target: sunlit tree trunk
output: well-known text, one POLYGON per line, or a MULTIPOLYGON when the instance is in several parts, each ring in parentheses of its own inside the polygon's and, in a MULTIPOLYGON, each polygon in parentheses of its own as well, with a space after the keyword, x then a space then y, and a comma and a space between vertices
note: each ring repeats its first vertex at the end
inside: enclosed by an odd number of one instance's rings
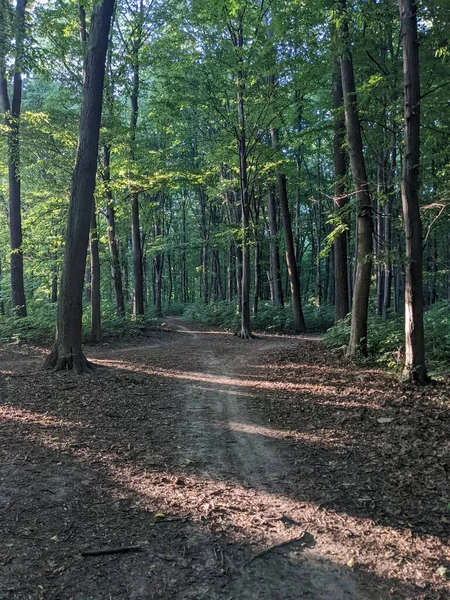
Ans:
MULTIPOLYGON (((25 317, 27 313, 25 295, 22 244, 21 189, 20 166, 20 141, 19 128, 21 111, 22 91, 22 76, 24 48, 26 0, 18 0, 16 5, 15 48, 14 71, 12 94, 12 101, 10 101, 6 72, 5 42, 0 44, 0 92, 5 120, 7 150, 8 156, 9 204, 9 225, 10 235, 11 297, 13 314, 19 317, 25 317)), ((5 20, 4 7, 0 7, 1 21, 5 20)), ((5 22, 1 25, 0 36, 5 35, 5 22)))
POLYGON ((418 384, 426 384, 428 379, 425 357, 424 328, 423 321, 422 246, 422 225, 418 195, 420 148, 420 91, 419 68, 419 43, 417 33, 417 8, 415 0, 399 0, 399 10, 401 22, 401 31, 403 54, 404 92, 404 152, 402 182, 402 201, 406 243, 405 286, 405 375, 418 384))

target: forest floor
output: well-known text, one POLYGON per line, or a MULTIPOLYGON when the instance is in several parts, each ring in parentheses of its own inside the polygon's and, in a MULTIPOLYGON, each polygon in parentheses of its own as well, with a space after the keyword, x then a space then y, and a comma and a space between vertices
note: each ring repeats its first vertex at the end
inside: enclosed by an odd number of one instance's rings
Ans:
POLYGON ((317 337, 262 336, 245 342, 230 334, 195 328, 171 318, 165 328, 148 331, 144 340, 86 349, 89 356, 99 367, 92 376, 42 371, 42 349, 13 345, 3 348, 0 360, 0 599, 79 600, 140 599, 296 599, 327 600, 450 599, 450 419, 448 382, 424 390, 399 383, 394 376, 373 368, 360 368, 324 347, 317 337), (127 553, 88 554, 118 548, 132 547, 127 553))

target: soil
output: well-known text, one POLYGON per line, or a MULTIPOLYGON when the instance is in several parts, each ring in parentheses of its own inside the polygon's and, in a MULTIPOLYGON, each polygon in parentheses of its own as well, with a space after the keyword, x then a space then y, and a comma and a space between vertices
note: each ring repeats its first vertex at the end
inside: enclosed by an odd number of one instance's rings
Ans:
POLYGON ((88 358, 98 366, 93 375, 77 376, 70 372, 53 373, 42 370, 43 350, 14 344, 3 349, 0 364, 0 599, 79 600, 142 599, 302 599, 321 600, 450 599, 450 484, 450 426, 448 381, 425 389, 411 387, 379 369, 354 365, 323 346, 318 337, 262 336, 254 340, 242 340, 232 334, 198 329, 172 318, 166 327, 148 334, 139 344, 114 344, 87 348, 88 358))

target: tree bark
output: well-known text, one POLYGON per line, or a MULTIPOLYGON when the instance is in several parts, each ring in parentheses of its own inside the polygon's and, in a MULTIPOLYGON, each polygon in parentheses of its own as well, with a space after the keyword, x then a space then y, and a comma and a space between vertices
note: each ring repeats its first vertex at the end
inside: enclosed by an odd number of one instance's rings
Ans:
POLYGON ((113 285, 116 308, 117 313, 120 317, 125 315, 125 307, 121 272, 118 247, 116 234, 115 213, 114 201, 111 188, 110 167, 110 149, 107 143, 103 145, 103 179, 105 187, 105 195, 107 203, 107 214, 106 212, 108 244, 110 256, 111 274, 113 285))
POLYGON ((285 239, 285 249, 286 261, 289 278, 293 316, 294 316, 294 333, 302 333, 306 331, 306 327, 302 309, 300 285, 300 280, 297 263, 295 256, 295 248, 290 214, 287 193, 287 187, 286 176, 283 172, 278 175, 278 185, 280 197, 280 208, 285 239))
POLYGON ((273 291, 273 302, 275 307, 280 309, 284 307, 284 299, 282 285, 279 247, 278 238, 277 215, 276 197, 274 185, 272 183, 269 188, 268 199, 268 218, 270 238, 269 240, 270 256, 271 278, 271 283, 273 291))
MULTIPOLYGON (((334 176, 335 180, 334 189, 334 202, 336 211, 345 226, 345 218, 342 210, 347 204, 349 199, 345 189, 345 178, 347 169, 346 154, 344 147, 345 139, 345 119, 343 111, 343 96, 341 75, 338 60, 334 66, 332 90, 333 96, 334 120, 334 176)), ((341 233, 336 236, 334 243, 334 280, 335 322, 343 319, 349 312, 349 296, 347 240, 347 230, 343 229, 341 233)))
POLYGON ((101 117, 106 53, 114 0, 104 0, 93 8, 85 65, 79 139, 72 183, 60 293, 59 298, 56 342, 53 350, 46 360, 46 365, 57 370, 72 369, 78 374, 90 369, 90 364, 83 355, 81 345, 82 323, 82 295, 91 215, 97 165, 98 148, 101 117))
MULTIPOLYGON (((132 249, 133 255, 133 316, 140 316, 144 314, 144 297, 143 274, 143 267, 141 241, 139 209, 139 194, 132 182, 130 186, 131 198, 132 249)), ((135 155, 136 132, 138 116, 138 100, 140 80, 139 75, 139 67, 138 56, 133 55, 133 84, 131 96, 130 139, 130 161, 134 169, 135 155)), ((133 51, 137 53, 138 49, 133 51)))
MULTIPOLYGON (((239 55, 239 67, 237 73, 237 86, 238 130, 239 134, 238 139, 240 186, 240 190, 242 213, 242 270, 241 293, 241 328, 239 336, 244 339, 252 338, 250 315, 250 246, 249 241, 250 231, 249 227, 250 223, 250 198, 248 186, 247 149, 246 131, 245 108, 245 89, 244 74, 242 68, 242 57, 239 55)), ((236 36, 236 46, 241 49, 243 46, 243 29, 242 16, 240 16, 236 36)))
POLYGON ((420 91, 419 68, 419 45, 417 33, 417 8, 415 0, 399 0, 403 57, 404 91, 404 153, 402 179, 402 202, 406 242, 405 287, 405 359, 404 374, 417 384, 426 384, 429 380, 426 367, 423 316, 423 275, 422 270, 423 252, 422 225, 418 195, 420 148, 420 91))
MULTIPOLYGON (((356 243, 357 247, 357 260, 354 286, 350 340, 347 352, 348 356, 367 355, 367 327, 369 298, 373 257, 373 211, 369 191, 364 157, 360 124, 355 87, 353 64, 350 48, 347 19, 344 14, 341 32, 344 40, 344 51, 340 61, 345 111, 345 118, 350 161, 357 201, 358 230, 356 243)), ((341 0, 341 5, 345 11, 346 5, 345 0, 341 0)))
MULTIPOLYGON (((0 56, 0 93, 2 101, 5 120, 8 160, 10 245, 11 251, 10 258, 12 311, 15 316, 25 317, 27 313, 24 284, 24 278, 22 244, 21 191, 20 166, 20 138, 19 134, 22 93, 22 73, 24 48, 26 0, 17 0, 16 7, 15 52, 12 102, 10 102, 6 74, 6 59, 4 55, 0 56)), ((0 35, 4 35, 3 30, 0 35)))

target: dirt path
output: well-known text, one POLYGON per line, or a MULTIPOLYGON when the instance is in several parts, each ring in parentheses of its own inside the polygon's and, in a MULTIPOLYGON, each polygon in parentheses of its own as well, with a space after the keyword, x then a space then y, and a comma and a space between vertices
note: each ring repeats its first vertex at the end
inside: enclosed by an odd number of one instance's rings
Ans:
POLYGON ((448 475, 450 419, 444 402, 448 389, 436 388, 425 402, 418 391, 403 388, 377 370, 359 370, 329 355, 315 338, 264 337, 249 342, 221 333, 196 330, 173 318, 167 331, 149 332, 148 339, 139 345, 106 346, 90 351, 91 358, 102 367, 92 376, 78 378, 69 373, 51 374, 39 371, 40 354, 25 348, 10 347, 0 361, 0 528, 0 599, 215 599, 252 599, 373 600, 393 598, 442 599, 450 597, 445 571, 450 565, 447 507, 450 491, 448 475), (138 545, 140 552, 83 557, 83 551, 138 545))

